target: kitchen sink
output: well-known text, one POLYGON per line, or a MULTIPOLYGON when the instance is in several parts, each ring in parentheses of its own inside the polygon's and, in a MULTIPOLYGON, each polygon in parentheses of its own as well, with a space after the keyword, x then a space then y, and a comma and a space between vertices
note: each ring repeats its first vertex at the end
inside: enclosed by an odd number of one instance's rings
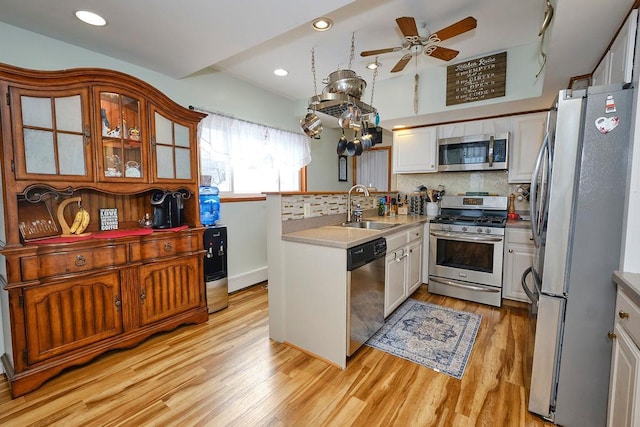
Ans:
POLYGON ((363 221, 359 222, 352 222, 342 223, 342 227, 359 228, 378 230, 382 230, 386 229, 400 225, 401 224, 372 221, 363 221))

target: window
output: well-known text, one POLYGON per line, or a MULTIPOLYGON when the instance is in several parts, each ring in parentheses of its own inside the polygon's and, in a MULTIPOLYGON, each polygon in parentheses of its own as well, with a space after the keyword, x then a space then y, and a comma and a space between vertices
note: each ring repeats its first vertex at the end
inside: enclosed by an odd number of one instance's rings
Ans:
POLYGON ((294 191, 300 190, 300 169, 311 161, 309 141, 304 135, 252 123, 215 114, 210 114, 199 123, 198 133, 201 175, 211 177, 211 185, 217 186, 222 193, 251 194, 265 192, 294 191))

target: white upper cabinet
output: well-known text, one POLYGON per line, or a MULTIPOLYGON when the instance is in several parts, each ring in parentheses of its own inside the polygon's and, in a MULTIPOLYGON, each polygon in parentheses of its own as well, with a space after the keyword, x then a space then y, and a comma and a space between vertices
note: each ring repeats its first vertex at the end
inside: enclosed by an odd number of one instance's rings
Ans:
POLYGON ((633 9, 610 48, 610 83, 628 83, 632 81, 633 61, 638 15, 638 9, 633 9))
POLYGON ((592 75, 592 80, 591 85, 595 86, 599 86, 607 84, 610 82, 611 66, 611 52, 607 51, 603 58, 594 71, 592 75))
POLYGON ((447 125, 438 126, 438 139, 443 138, 459 137, 475 135, 493 134, 497 133, 508 132, 510 131, 510 122, 509 118, 496 118, 492 119, 476 120, 449 124, 447 125))
POLYGON ((422 128, 410 129, 394 131, 393 136, 393 173, 416 173, 437 172, 437 131, 436 127, 424 127, 422 128))
POLYGON ((531 181, 533 170, 538 152, 543 140, 546 123, 547 113, 543 112, 516 116, 512 116, 512 137, 510 143, 510 153, 508 179, 508 183, 527 183, 531 181))
POLYGON ((628 83, 632 81, 634 52, 638 17, 638 9, 633 9, 611 45, 610 49, 606 52, 603 58, 594 71, 592 75, 592 85, 596 86, 614 83, 628 83))

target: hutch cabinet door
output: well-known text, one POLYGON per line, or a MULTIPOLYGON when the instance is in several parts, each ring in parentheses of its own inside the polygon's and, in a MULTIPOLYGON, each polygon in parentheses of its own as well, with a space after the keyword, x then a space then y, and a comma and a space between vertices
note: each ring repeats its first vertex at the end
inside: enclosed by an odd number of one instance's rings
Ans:
POLYGON ((141 326, 147 325, 201 306, 205 304, 203 292, 203 273, 199 267, 199 254, 140 266, 140 286, 141 312, 140 316, 141 326))
POLYGON ((148 182, 147 174, 148 166, 147 162, 148 156, 147 149, 149 138, 145 124, 146 115, 143 101, 134 95, 122 93, 116 89, 104 87, 95 87, 94 91, 96 99, 99 103, 98 110, 100 117, 95 117, 100 129, 98 157, 99 167, 98 177, 100 181, 135 182, 148 182))
POLYGON ((192 123, 171 119, 151 105, 150 114, 153 134, 152 139, 154 166, 154 182, 171 181, 186 181, 191 182, 195 180, 192 171, 196 161, 195 139, 196 129, 192 123))
POLYGON ((119 272, 113 271, 96 275, 28 288, 24 289, 24 299, 28 363, 33 364, 70 351, 78 349, 122 333, 122 322, 119 272))
POLYGON ((15 155, 13 167, 16 179, 23 179, 47 181, 93 181, 89 105, 89 93, 87 88, 81 88, 57 90, 33 90, 14 87, 10 87, 11 113, 15 155))

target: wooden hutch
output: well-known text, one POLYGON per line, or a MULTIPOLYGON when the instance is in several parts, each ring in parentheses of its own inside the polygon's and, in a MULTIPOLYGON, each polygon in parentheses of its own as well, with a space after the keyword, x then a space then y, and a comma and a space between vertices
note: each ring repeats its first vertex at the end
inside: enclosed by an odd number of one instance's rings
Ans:
POLYGON ((9 311, 9 325, 4 325, 6 352, 1 358, 14 398, 31 391, 68 367, 85 363, 109 350, 134 346, 156 332, 170 330, 182 324, 205 322, 208 318, 203 272, 203 231, 199 220, 197 126, 204 115, 181 107, 155 88, 136 78, 116 71, 89 68, 58 71, 35 71, 0 64, 2 172, 5 244, 0 250, 7 268, 0 292, 3 311, 9 311), (165 230, 142 228, 139 223, 146 213, 153 214, 152 197, 160 192, 179 198, 183 209, 183 226, 165 230), (83 234, 66 235, 80 205, 90 213, 91 221, 83 234), (103 231, 99 211, 117 213, 117 230, 103 231))

